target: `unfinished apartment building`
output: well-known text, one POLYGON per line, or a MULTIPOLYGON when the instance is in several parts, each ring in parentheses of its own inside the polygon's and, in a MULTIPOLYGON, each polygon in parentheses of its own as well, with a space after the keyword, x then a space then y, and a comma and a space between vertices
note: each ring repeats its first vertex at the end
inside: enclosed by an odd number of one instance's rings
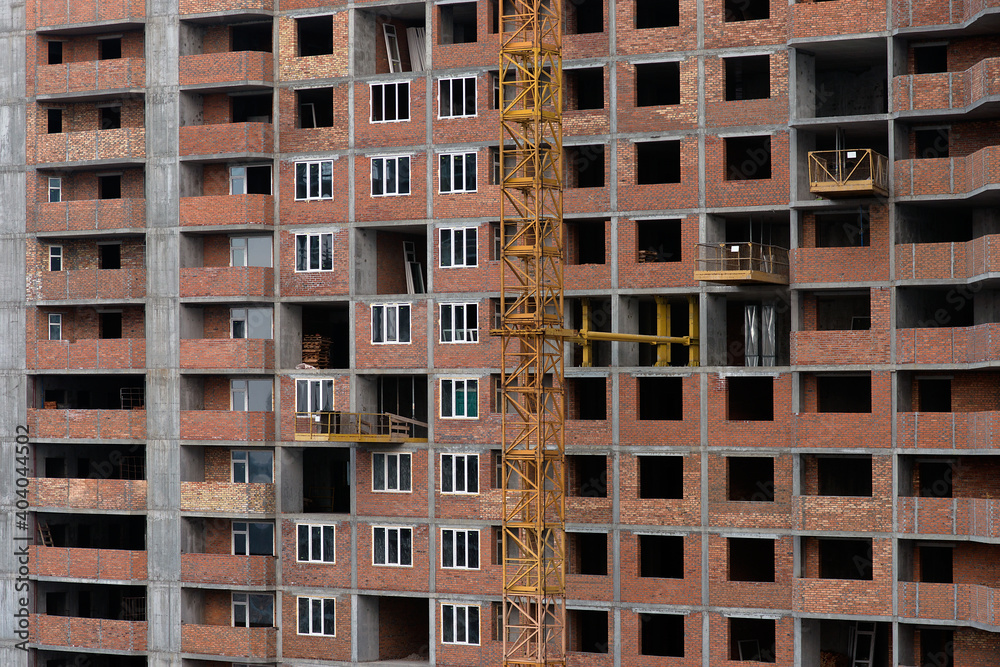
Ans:
MULTIPOLYGON (((27 0, 0 6, 0 184, 0 380, 3 384, 2 565, 5 605, 31 616, 25 653, 12 610, 0 625, 0 664, 39 667, 296 667, 386 662, 461 666, 501 664, 499 341, 500 290, 498 0, 27 0), (17 538, 30 542, 30 591, 17 590, 17 538), (28 489, 28 522, 16 523, 20 487, 28 489), (16 434, 31 444, 29 458, 17 464, 16 434)), ((566 347, 569 666, 978 667, 1000 663, 1000 290, 1000 89, 999 0, 564 0, 565 325, 599 331, 700 337, 697 350, 674 344, 664 366, 651 345, 613 342, 566 347)))

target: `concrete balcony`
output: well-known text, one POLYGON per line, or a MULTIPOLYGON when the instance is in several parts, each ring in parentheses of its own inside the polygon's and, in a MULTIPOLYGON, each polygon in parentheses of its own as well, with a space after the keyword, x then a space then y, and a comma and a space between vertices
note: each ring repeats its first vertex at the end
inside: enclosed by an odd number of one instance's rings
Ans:
POLYGON ((38 508, 90 509, 94 510, 137 511, 146 510, 146 495, 147 483, 143 480, 125 480, 69 478, 30 478, 29 483, 29 501, 32 506, 38 508))
POLYGON ((30 431, 35 438, 118 440, 140 440, 145 438, 146 428, 146 410, 96 410, 74 409, 47 409, 29 408, 27 412, 30 431))
POLYGON ((147 647, 147 622, 55 616, 40 614, 31 614, 31 642, 44 646, 53 646, 122 651, 145 651, 147 647))
POLYGON ((888 332, 867 330, 857 331, 848 331, 795 331, 790 333, 791 365, 816 365, 835 364, 842 365, 887 363, 890 355, 890 338, 888 332))
POLYGON ((107 199, 105 200, 90 200, 68 201, 56 203, 40 203, 36 205, 34 214, 28 218, 27 232, 49 232, 111 230, 134 228, 143 228, 145 224, 145 199, 107 199))
POLYGON ((892 614, 892 598, 888 591, 889 583, 867 580, 854 580, 795 578, 792 587, 792 609, 797 612, 816 614, 832 613, 871 616, 883 615, 887 616, 892 614))
POLYGON ((269 195, 224 195, 218 196, 185 197, 180 199, 180 226, 214 227, 244 225, 258 226, 262 225, 271 226, 273 222, 273 197, 269 195))
POLYGON ((951 413, 897 413, 897 446, 901 449, 995 449, 1000 443, 1000 412, 955 412, 951 413))
POLYGON ((886 498, 868 497, 823 496, 792 496, 792 526, 793 530, 816 531, 891 531, 892 504, 886 498))
POLYGON ((788 5, 789 40, 806 40, 818 37, 886 31, 886 14, 884 5, 874 5, 868 0, 838 0, 834 2, 810 3, 796 3, 788 5))
POLYGON ((1000 273, 1000 235, 987 235, 965 242, 936 243, 897 245, 895 254, 896 276, 898 280, 967 280, 984 279, 991 273, 1000 273))
POLYGON ((835 248, 798 248, 790 251, 790 282, 801 284, 888 280, 887 251, 882 249, 869 247, 839 247, 835 248))
POLYGON ((258 122, 226 123, 206 125, 196 125, 181 127, 179 133, 180 155, 186 157, 198 157, 206 159, 216 159, 222 156, 250 155, 269 154, 274 152, 273 124, 258 122))
POLYGON ((180 343, 180 368, 185 369, 231 370, 261 372, 274 371, 274 341, 270 339, 182 339, 180 343))
POLYGON ((897 330, 897 362, 903 364, 909 363, 920 364, 972 364, 992 362, 1000 360, 1000 324, 990 323, 970 327, 903 329, 897 330))
POLYGON ((180 84, 183 88, 191 90, 244 89, 271 85, 273 81, 273 54, 266 52, 244 51, 239 52, 200 54, 180 57, 180 84))
POLYGON ((180 507, 182 511, 203 512, 270 513, 275 512, 275 484, 257 483, 191 482, 181 482, 181 502, 180 507))
POLYGON ((49 547, 33 545, 29 547, 32 571, 35 576, 120 581, 141 581, 147 579, 147 552, 141 551, 77 548, 49 547))
POLYGON ((265 267, 203 267, 199 268, 182 268, 180 279, 180 297, 217 297, 229 299, 236 297, 273 297, 273 269, 265 267))
POLYGON ((275 439, 275 418, 273 412, 249 412, 222 410, 188 410, 180 412, 181 418, 180 431, 182 439, 191 440, 269 441, 275 439))
POLYGON ((976 584, 948 584, 917 582, 899 582, 899 616, 903 618, 939 621, 955 621, 984 626, 995 632, 1000 624, 1000 590, 976 584))
POLYGON ((41 292, 35 297, 42 300, 91 300, 100 299, 119 300, 144 298, 146 291, 146 277, 144 269, 83 269, 62 271, 44 272, 41 277, 41 292))
POLYGON ((908 115, 919 115, 926 112, 945 112, 962 113, 991 101, 1000 93, 1000 58, 986 58, 963 72, 946 72, 927 74, 917 74, 897 76, 893 79, 894 97, 894 111, 908 115))
POLYGON ((956 24, 966 24, 973 23, 1000 8, 1000 0, 969 0, 965 2, 953 3, 944 3, 928 2, 924 0, 893 0, 894 22, 896 28, 914 28, 936 26, 950 26, 956 24))
POLYGON ((792 433, 800 447, 855 447, 862 442, 869 446, 889 446, 889 425, 884 423, 884 417, 875 413, 801 413, 793 416, 792 433))
POLYGON ((949 536, 974 540, 980 539, 989 540, 1000 539, 1000 500, 971 498, 900 497, 897 504, 898 514, 899 532, 916 535, 949 536))
POLYGON ((894 162, 896 196, 917 198, 938 195, 951 195, 967 197, 977 194, 982 190, 995 189, 1000 183, 1000 146, 989 146, 962 157, 898 160, 894 162))
POLYGON ((54 369, 64 370, 73 369, 127 370, 145 368, 146 354, 145 339, 92 339, 73 342, 40 340, 29 341, 27 348, 27 368, 31 370, 54 369))
POLYGON ((34 155, 28 158, 40 164, 57 164, 75 162, 91 162, 115 166, 141 163, 145 158, 145 127, 140 127, 36 135, 33 147, 29 144, 29 150, 34 147, 34 155))
POLYGON ((275 586, 275 556, 239 556, 223 554, 184 553, 181 557, 181 581, 187 583, 210 584, 228 586, 275 586))
POLYGON ((39 28, 56 29, 77 24, 101 22, 116 24, 130 24, 141 25, 145 19, 145 0, 96 0, 84 3, 67 0, 40 0, 37 4, 37 21, 39 28))
POLYGON ((184 653, 219 655, 231 657, 272 659, 276 657, 276 646, 277 628, 246 628, 217 625, 205 625, 183 624, 181 630, 181 648, 184 653))
POLYGON ((123 58, 110 60, 100 60, 40 66, 36 68, 35 95, 46 98, 63 97, 83 98, 104 97, 132 90, 138 91, 145 87, 145 58, 123 58))

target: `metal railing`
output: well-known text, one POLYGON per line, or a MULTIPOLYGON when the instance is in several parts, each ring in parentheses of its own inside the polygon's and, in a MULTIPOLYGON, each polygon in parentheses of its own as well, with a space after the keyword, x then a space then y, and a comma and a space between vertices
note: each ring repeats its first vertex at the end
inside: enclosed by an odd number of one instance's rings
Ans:
POLYGON ((888 158, 870 149, 853 149, 847 150, 813 151, 808 154, 809 168, 810 191, 818 194, 871 192, 887 195, 889 184, 888 173, 889 167, 888 158))
POLYGON ((362 442, 385 442, 400 443, 413 440, 426 439, 427 423, 387 413, 355 413, 336 411, 295 413, 295 440, 362 442))
POLYGON ((789 274, 789 258, 787 249, 776 246, 748 242, 728 243, 698 244, 697 271, 717 273, 722 272, 757 272, 787 278, 789 274))

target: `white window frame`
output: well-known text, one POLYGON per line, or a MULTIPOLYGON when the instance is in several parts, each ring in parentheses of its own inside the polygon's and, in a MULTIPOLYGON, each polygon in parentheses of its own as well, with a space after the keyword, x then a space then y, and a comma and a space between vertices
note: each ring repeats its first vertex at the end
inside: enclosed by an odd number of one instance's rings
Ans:
POLYGON ((441 603, 441 644, 470 645, 480 645, 481 635, 480 620, 481 614, 479 605, 467 605, 448 603, 441 603), (465 639, 459 639, 459 627, 458 618, 460 612, 465 617, 465 639), (470 628, 475 626, 475 641, 470 641, 470 628), (451 621, 450 625, 446 620, 446 616, 450 608, 451 621), (474 609, 474 623, 469 622, 474 609), (451 636, 450 641, 448 637, 449 631, 451 636))
POLYGON ((273 412, 274 406, 274 391, 273 380, 260 378, 249 378, 247 379, 233 379, 230 383, 230 399, 231 411, 250 411, 249 407, 250 399, 250 382, 268 382, 271 386, 271 405, 265 412, 273 412), (242 407, 236 407, 235 400, 235 395, 238 385, 242 385, 241 389, 244 397, 244 402, 242 407))
POLYGON ((407 196, 411 193, 410 185, 411 167, 410 155, 398 155, 396 156, 380 156, 371 158, 371 180, 370 197, 407 196), (386 174, 386 166, 391 162, 395 163, 394 167, 396 175, 396 190, 391 192, 387 191, 388 181, 386 178, 382 184, 382 193, 375 193, 375 166, 377 162, 381 164, 382 175, 386 174), (405 161, 407 177, 406 191, 401 191, 399 177, 400 167, 405 161))
POLYGON ((478 191, 478 177, 477 170, 478 160, 476 151, 448 153, 438 153, 439 179, 439 193, 447 194, 474 193, 478 191), (461 171, 460 186, 456 187, 458 171, 456 158, 461 158, 461 171), (469 165, 471 158, 471 173, 474 187, 468 187, 469 165), (449 189, 445 190, 445 174, 448 174, 450 184, 449 189))
POLYGON ((295 409, 297 413, 307 413, 324 412, 315 408, 320 407, 312 404, 314 399, 313 388, 314 383, 318 388, 319 400, 321 406, 324 402, 324 394, 329 392, 329 402, 332 411, 335 406, 335 383, 334 378, 296 378, 295 409), (304 406, 299 406, 300 387, 300 383, 307 383, 306 395, 310 405, 304 406), (301 409, 304 407, 309 409, 301 409))
POLYGON ((438 119, 476 117, 478 109, 478 82, 476 76, 465 76, 463 77, 451 77, 438 79, 438 88, 437 92, 438 104, 438 119), (456 82, 461 82, 461 100, 462 110, 466 113, 459 113, 455 114, 451 113, 443 114, 442 106, 444 97, 441 93, 447 84, 449 90, 449 99, 451 102, 451 109, 448 111, 454 110, 454 107, 456 82), (470 80, 473 92, 472 101, 473 107, 471 113, 465 107, 466 89, 470 80))
POLYGON ((294 258, 295 272, 329 272, 334 270, 334 241, 332 232, 323 232, 319 233, 305 233, 295 234, 295 253, 294 258), (323 251, 325 245, 329 250, 329 262, 327 267, 323 251), (313 254, 314 244, 316 251, 317 266, 313 267, 313 254), (304 256, 300 263, 300 251, 304 251, 304 256))
POLYGON ((406 453, 372 452, 372 492, 379 493, 412 493, 412 453, 406 453), (377 487, 376 472, 377 468, 381 468, 382 472, 383 488, 377 487), (395 479, 390 479, 390 460, 395 460, 395 479), (404 463, 407 470, 406 479, 404 480, 403 469, 404 463), (408 485, 403 487, 404 482, 408 485))
POLYGON ((386 567, 412 567, 413 555, 413 527, 387 526, 372 526, 372 562, 373 566, 386 567), (375 537, 376 531, 385 531, 384 547, 385 551, 383 555, 384 562, 378 562, 376 557, 375 546, 376 542, 375 537), (389 532, 395 532, 397 536, 397 545, 396 562, 389 562, 389 532), (410 561, 406 563, 400 562, 402 554, 402 543, 404 533, 410 544, 410 561))
POLYGON ((438 255, 440 268, 469 268, 478 266, 478 227, 440 227, 439 232, 439 250, 438 255), (475 259, 473 263, 468 263, 468 252, 471 248, 474 252, 475 259), (446 244, 450 249, 450 253, 445 252, 446 244))
POLYGON ((250 611, 249 596, 256 595, 267 596, 271 598, 271 610, 272 616, 271 621, 271 625, 266 627, 274 627, 274 595, 265 593, 243 593, 233 592, 231 599, 231 617, 232 627, 243 627, 250 628, 249 621, 250 611), (246 620, 246 625, 237 625, 235 617, 236 616, 235 609, 239 605, 245 607, 244 616, 246 620), (237 598, 243 599, 237 602, 237 598))
POLYGON ((401 59, 398 39, 395 27, 393 24, 387 22, 383 24, 383 33, 386 46, 388 64, 390 73, 402 71, 401 59))
POLYGON ((296 562, 303 563, 336 564, 336 524, 328 524, 298 523, 296 527, 296 562), (307 532, 306 558, 303 560, 300 548, 301 544, 299 534, 303 527, 307 532), (327 555, 325 536, 328 529, 332 534, 331 546, 333 553, 327 555), (317 544, 314 533, 315 529, 319 531, 318 544, 320 559, 312 559, 313 551, 317 544))
POLYGON ((371 124, 406 122, 410 121, 410 80, 402 81, 369 83, 369 103, 370 113, 369 120, 371 124), (382 89, 382 94, 381 120, 375 118, 375 91, 377 87, 382 89), (401 97, 399 86, 405 86, 406 112, 405 118, 401 116, 399 110, 399 101, 401 97), (389 106, 389 97, 386 92, 391 89, 395 93, 391 96, 395 118, 386 118, 386 112, 389 106))
POLYGON ((250 246, 252 240, 265 240, 268 252, 268 263, 262 268, 271 268, 273 265, 273 255, 272 238, 263 236, 230 236, 230 267, 250 267, 250 246), (242 258, 239 256, 242 251, 242 258))
POLYGON ((479 495, 479 454, 467 454, 441 453, 441 493, 448 495, 479 495), (468 473, 471 461, 472 467, 476 472, 475 490, 470 490, 470 479, 468 473), (446 483, 451 489, 446 491, 445 463, 446 458, 451 459, 451 474, 446 483), (459 477, 459 470, 463 471, 459 477))
POLYGON ((51 245, 47 247, 49 251, 48 260, 48 271, 64 271, 64 260, 63 245, 51 245), (58 262, 58 268, 53 268, 56 264, 58 262))
POLYGON ((481 565, 480 546, 480 533, 479 529, 459 528, 442 528, 441 533, 441 569, 450 569, 479 570, 481 565), (476 562, 474 566, 469 565, 470 545, 475 545, 474 549, 476 562), (452 543, 450 554, 445 545, 445 533, 451 533, 452 543), (460 551, 458 547, 460 538, 465 543, 464 553, 460 551), (460 558, 464 558, 464 564, 458 565, 460 558), (446 559, 450 559, 451 565, 446 564, 446 559))
POLYGON ((325 597, 297 596, 297 602, 296 606, 297 620, 296 627, 298 635, 336 637, 336 598, 325 597), (326 631, 326 617, 327 605, 333 605, 333 627, 326 631), (320 628, 313 627, 314 618, 313 614, 315 606, 319 606, 320 628), (308 615, 303 619, 303 602, 308 608, 308 615), (304 619, 308 626, 308 632, 302 632, 302 625, 304 619))
POLYGON ((246 165, 229 166, 229 194, 231 195, 235 194, 240 195, 246 194, 247 186, 246 165), (242 192, 234 192, 234 183, 238 183, 236 182, 242 183, 242 192), (236 176, 237 172, 242 172, 242 176, 236 176))
POLYGON ((439 387, 440 393, 440 417, 443 419, 478 419, 480 411, 479 408, 479 378, 470 378, 456 377, 454 378, 441 378, 439 387), (462 414, 458 414, 456 409, 459 405, 454 398, 458 395, 457 387, 461 384, 463 396, 467 396, 471 384, 474 384, 476 392, 476 414, 472 416, 466 414, 468 403, 468 399, 460 406, 462 409, 462 414), (449 407, 450 414, 445 414, 445 383, 451 383, 451 404, 449 407))
POLYGON ((249 483, 249 454, 252 451, 256 452, 265 451, 271 455, 271 464, 270 481, 266 483, 274 483, 274 451, 262 450, 235 449, 230 451, 231 457, 231 483, 249 483), (237 479, 237 468, 240 464, 243 468, 242 473, 243 480, 237 479))
POLYGON ((294 184, 296 201, 312 201, 333 200, 333 160, 312 160, 308 161, 299 161, 295 162, 294 184), (305 171, 306 179, 306 196, 300 198, 298 190, 300 168, 305 171), (319 195, 311 195, 313 183, 313 166, 317 167, 315 176, 319 179, 318 183, 319 195), (324 170, 328 170, 329 176, 328 189, 324 187, 324 170))
POLYGON ((47 199, 48 203, 62 203, 62 198, 61 177, 48 177, 48 197, 47 199))
POLYGON ((393 344, 410 344, 412 340, 412 303, 389 303, 387 304, 372 304, 370 313, 371 331, 371 341, 372 345, 393 344), (380 312, 380 322, 376 323, 376 312, 380 312), (394 314, 390 323, 390 313, 394 314), (403 325, 404 317, 406 324, 404 329, 403 325))
POLYGON ((251 315, 251 311, 267 312, 269 321, 269 335, 265 338, 259 338, 263 340, 269 340, 273 339, 273 312, 270 308, 262 307, 247 307, 230 308, 230 331, 231 339, 249 339, 249 322, 251 315), (242 323, 242 335, 237 336, 237 323, 242 323))
POLYGON ((63 325, 62 313, 49 313, 47 318, 48 324, 48 340, 53 341, 62 341, 63 325), (53 331, 58 331, 54 337, 53 335, 53 331))
POLYGON ((240 521, 233 521, 231 524, 231 553, 234 555, 244 556, 259 555, 275 555, 275 528, 273 523, 262 521, 253 521, 244 520, 240 521), (271 525, 271 547, 270 554, 250 554, 249 533, 249 524, 256 523, 271 525), (243 535, 247 553, 243 554, 238 554, 236 550, 236 539, 237 535, 243 535), (237 529, 241 525, 246 527, 242 529, 237 529))
POLYGON ((478 302, 462 302, 460 303, 440 303, 439 318, 439 339, 442 344, 467 344, 479 342, 479 323, 478 302), (445 325, 447 311, 450 318, 451 326, 448 330, 445 325), (470 317, 476 322, 474 327, 469 326, 470 317), (470 314, 469 309, 474 309, 474 315, 470 314))

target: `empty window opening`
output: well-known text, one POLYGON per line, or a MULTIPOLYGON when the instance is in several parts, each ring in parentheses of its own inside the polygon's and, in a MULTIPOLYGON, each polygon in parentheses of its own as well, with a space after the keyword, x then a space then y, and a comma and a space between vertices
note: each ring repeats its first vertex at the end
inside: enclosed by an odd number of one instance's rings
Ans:
POLYGON ((937 45, 916 46, 913 48, 914 62, 914 74, 920 74, 939 73, 948 71, 947 44, 935 44, 937 45))
POLYGON ((329 448, 307 448, 302 450, 302 481, 303 513, 349 513, 351 505, 351 472, 350 453, 347 449, 329 448))
MULTIPOLYGON (((670 324, 668 336, 676 337, 683 337, 688 335, 689 319, 689 303, 683 296, 680 300, 668 301, 666 305, 670 314, 670 324)), ((655 299, 641 298, 638 301, 638 329, 637 333, 647 335, 657 335, 657 306, 655 299)), ((669 367, 687 367, 689 363, 689 347, 679 343, 673 343, 669 349, 670 354, 669 367)), ((657 359, 657 346, 641 343, 638 347, 638 366, 655 366, 657 359)))
POLYGON ((663 27, 679 27, 679 0, 635 0, 635 11, 636 29, 643 29, 663 27))
POLYGON ((729 622, 729 628, 730 660, 776 663, 776 621, 772 619, 738 618, 730 617, 729 622))
POLYGON ((122 39, 119 37, 102 39, 98 40, 99 60, 121 59, 122 55, 122 39))
POLYGON ((739 100, 768 99, 770 95, 770 59, 768 55, 725 58, 725 97, 727 101, 739 100))
POLYGON ((918 630, 920 651, 918 664, 922 667, 953 667, 955 650, 954 631, 949 629, 938 629, 922 627, 918 630))
POLYGON ((298 56, 303 57, 333 54, 333 16, 325 16, 300 18, 296 20, 298 44, 298 56))
POLYGON ((734 22, 741 21, 760 20, 769 18, 769 8, 770 0, 725 0, 724 15, 725 22, 734 22))
POLYGON ((262 52, 273 52, 272 35, 272 25, 269 21, 265 23, 250 23, 233 25, 230 29, 230 45, 233 52, 251 51, 262 52))
POLYGON ((636 90, 636 106, 639 107, 680 104, 680 84, 679 61, 661 63, 635 64, 636 90))
POLYGON ((314 306, 303 306, 302 311, 302 361, 317 368, 330 369, 349 368, 349 319, 347 306, 332 307, 314 306))
POLYGON ((766 376, 762 377, 727 377, 727 419, 731 421, 772 421, 774 417, 773 394, 773 378, 766 376))
POLYGON ((235 166, 230 168, 230 184, 231 194, 258 194, 271 195, 271 165, 254 165, 252 166, 235 166))
POLYGON ((59 64, 63 63, 63 42, 59 41, 49 41, 47 44, 47 63, 51 65, 54 64, 59 64))
POLYGON ((638 382, 638 420, 683 420, 683 377, 639 377, 638 382))
POLYGON ((829 213, 817 213, 815 217, 816 237, 816 247, 867 247, 871 245, 870 217, 868 208, 860 205, 856 211, 829 213))
POLYGON ((52 134, 63 133, 62 124, 63 110, 58 108, 49 108, 47 111, 47 133, 52 134))
POLYGON ((919 582, 953 584, 953 550, 952 546, 919 545, 919 561, 920 573, 919 582))
POLYGON ((101 199, 120 199, 122 195, 121 184, 121 174, 115 174, 113 175, 103 175, 98 177, 98 197, 101 199))
POLYGON ((775 486, 774 477, 774 459, 770 457, 734 457, 727 457, 727 498, 731 501, 762 502, 773 502, 775 486))
POLYGON ((834 294, 818 296, 816 300, 817 316, 817 331, 869 330, 871 326, 870 291, 862 294, 834 294))
POLYGON ((569 0, 566 4, 565 24, 567 34, 576 34, 599 33, 604 31, 604 25, 603 8, 604 0, 569 0))
POLYGON ((684 615, 643 613, 639 615, 640 655, 672 657, 684 657, 684 623, 685 619, 684 615))
POLYGON ((728 581, 765 582, 775 582, 775 540, 771 539, 747 538, 728 538, 728 581))
POLYGON ((915 150, 915 157, 918 159, 926 159, 945 158, 949 157, 949 129, 945 128, 930 128, 928 129, 920 129, 914 130, 915 150))
POLYGON ((869 374, 848 376, 828 375, 816 377, 818 413, 871 413, 872 409, 871 394, 871 379, 869 374))
POLYGON ((636 144, 637 183, 641 185, 648 184, 681 183, 680 141, 675 139, 670 141, 642 142, 636 144))
POLYGON ((297 106, 299 114, 299 128, 333 127, 333 88, 323 88, 297 91, 297 106))
POLYGON ((577 652, 607 654, 609 649, 608 638, 608 612, 597 610, 569 610, 567 616, 571 628, 570 645, 570 650, 577 652))
POLYGON ((680 536, 646 535, 638 535, 639 549, 639 577, 680 579, 684 579, 684 538, 680 536))
POLYGON ((726 159, 726 180, 758 180, 771 178, 771 136, 754 136, 752 137, 732 137, 724 139, 726 159))
POLYGON ((830 457, 822 456, 817 458, 818 486, 818 496, 847 496, 872 497, 873 491, 872 456, 830 457))
POLYGON ((570 485, 570 495, 581 497, 593 497, 606 498, 608 494, 608 479, 607 460, 605 456, 591 455, 574 455, 567 457, 570 485))
POLYGON ((594 188, 605 187, 605 146, 600 144, 566 147, 567 159, 569 167, 567 177, 567 188, 594 188))
POLYGON ((99 129, 104 130, 117 129, 121 128, 121 106, 110 106, 99 108, 99 129))
POLYGON ((569 572, 575 574, 597 576, 606 576, 608 555, 606 533, 568 533, 569 549, 569 572))
POLYGON ((683 473, 684 458, 680 456, 637 456, 638 466, 638 490, 640 499, 682 499, 684 494, 683 473))
POLYGON ((926 460, 918 462, 918 493, 920 497, 952 498, 953 494, 954 461, 946 460, 926 460))
POLYGON ((99 315, 99 337, 102 339, 118 339, 122 338, 122 312, 101 312, 99 315))
POLYGON ((606 260, 605 229, 605 221, 569 221, 565 223, 568 231, 567 264, 573 265, 594 264, 605 264, 606 260))
POLYGON ((499 31, 500 5, 501 0, 487 0, 487 8, 490 34, 497 34, 499 31))
POLYGON ((568 90, 569 109, 581 110, 604 109, 604 68, 593 68, 570 69, 565 71, 568 90))
POLYGON ((897 289, 897 302, 898 326, 902 328, 923 328, 944 327, 955 328, 970 327, 977 323, 976 316, 982 315, 978 301, 986 295, 974 295, 975 288, 959 285, 954 287, 901 287, 897 289))
POLYGON ((678 262, 682 261, 682 253, 681 220, 644 220, 636 221, 637 259, 638 263, 678 262))
POLYGON ((819 557, 819 577, 825 579, 858 580, 873 580, 872 545, 872 539, 818 539, 819 557))
POLYGON ((936 412, 943 413, 952 412, 952 397, 951 378, 917 378, 918 402, 917 411, 922 412, 936 412))
POLYGON ((607 420, 607 406, 606 377, 588 377, 567 379, 569 418, 577 420, 607 420))
MULTIPOLYGON (((428 411, 427 380, 426 376, 415 376, 411 375, 397 376, 382 375, 377 377, 378 413, 390 413, 402 417, 422 422, 428 422, 428 411)), ((413 426, 413 437, 426 437, 427 430, 425 426, 413 426)))
POLYGON ((256 122, 271 123, 272 97, 270 93, 264 94, 238 95, 230 95, 232 119, 233 123, 256 122))
POLYGON ((121 269, 121 244, 115 243, 106 243, 98 246, 99 250, 99 269, 121 269))
POLYGON ((455 4, 439 5, 440 19, 440 44, 450 44, 473 43, 477 41, 477 25, 476 2, 464 2, 455 4))

